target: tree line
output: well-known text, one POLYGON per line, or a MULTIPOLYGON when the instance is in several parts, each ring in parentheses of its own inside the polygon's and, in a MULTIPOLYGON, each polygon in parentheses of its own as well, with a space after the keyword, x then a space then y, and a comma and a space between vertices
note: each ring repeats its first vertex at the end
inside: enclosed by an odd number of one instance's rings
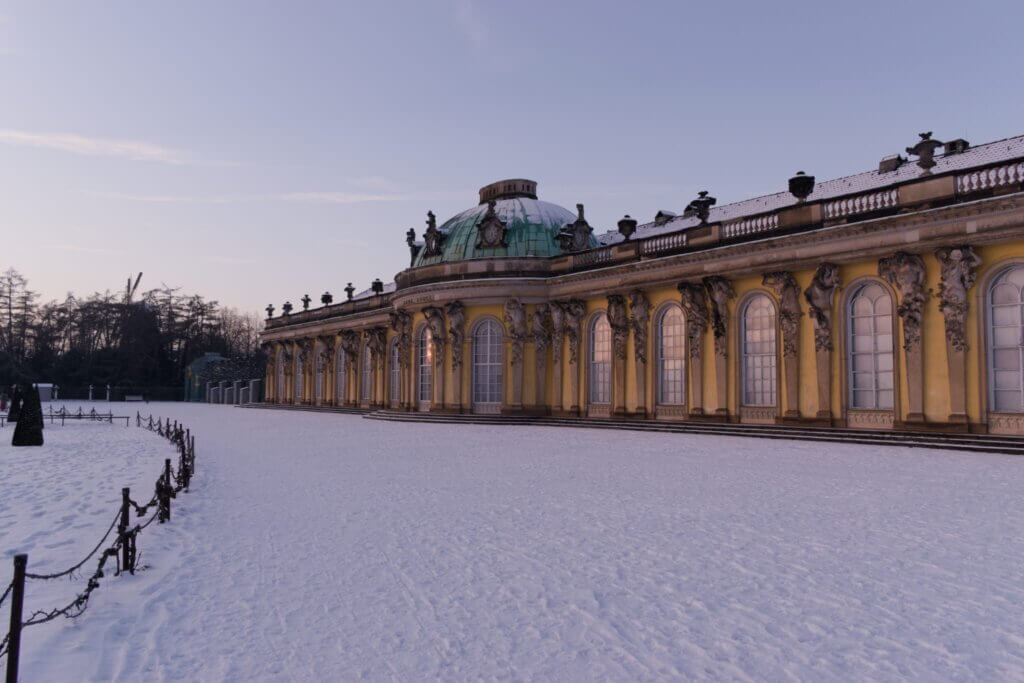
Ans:
POLYGON ((127 291, 116 294, 109 291, 82 297, 69 293, 65 299, 39 303, 38 294, 30 289, 28 279, 11 267, 0 274, 0 387, 22 382, 52 382, 66 388, 110 385, 139 391, 159 387, 182 387, 187 365, 206 352, 215 352, 244 363, 261 362, 258 336, 262 323, 257 315, 222 306, 197 294, 184 294, 177 288, 164 286, 133 296, 127 291))

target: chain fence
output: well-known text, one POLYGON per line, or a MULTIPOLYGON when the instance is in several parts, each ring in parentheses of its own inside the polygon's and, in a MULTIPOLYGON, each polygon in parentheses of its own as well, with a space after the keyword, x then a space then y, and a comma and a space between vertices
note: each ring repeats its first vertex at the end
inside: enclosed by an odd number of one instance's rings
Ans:
POLYGON ((105 567, 112 557, 115 563, 114 577, 126 572, 134 574, 137 567, 137 536, 155 521, 162 523, 170 520, 172 499, 179 493, 188 491, 195 469, 195 439, 190 430, 177 422, 149 416, 144 419, 138 411, 135 417, 136 425, 165 438, 178 449, 177 469, 172 468, 171 459, 165 459, 163 470, 156 480, 152 498, 144 504, 133 501, 128 487, 122 489, 122 502, 109 527, 97 544, 81 561, 63 571, 41 574, 26 571, 27 555, 19 554, 14 556, 14 577, 0 596, 0 607, 10 596, 11 602, 10 630, 0 640, 0 659, 7 658, 7 681, 16 681, 22 629, 52 621, 60 617, 74 619, 82 615, 88 607, 90 597, 106 576, 105 567), (48 610, 37 610, 23 620, 22 611, 26 581, 45 581, 69 577, 74 581, 82 567, 98 555, 97 565, 82 590, 67 604, 48 610), (153 512, 144 523, 130 524, 130 512, 134 510, 137 520, 145 517, 152 507, 153 512), (105 545, 116 528, 116 537, 109 545, 105 545))

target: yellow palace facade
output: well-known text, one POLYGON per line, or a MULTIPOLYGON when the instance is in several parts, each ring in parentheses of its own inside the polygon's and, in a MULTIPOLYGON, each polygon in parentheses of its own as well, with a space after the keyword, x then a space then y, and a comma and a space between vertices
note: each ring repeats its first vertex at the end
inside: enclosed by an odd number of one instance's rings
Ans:
POLYGON ((598 235, 587 222, 582 204, 574 212, 539 199, 535 181, 503 180, 481 188, 478 203, 439 225, 431 212, 423 234, 407 233, 411 262, 389 285, 380 284, 338 303, 325 293, 322 306, 294 312, 288 303, 276 318, 270 306, 262 341, 267 356, 266 401, 312 407, 452 413, 567 415, 640 420, 689 420, 986 433, 1024 434, 1024 136, 973 146, 964 140, 941 142, 924 133, 905 154, 883 157, 877 170, 822 182, 801 173, 789 179, 787 191, 722 206, 703 192, 678 213, 663 211, 644 225, 626 215, 614 231, 598 235))

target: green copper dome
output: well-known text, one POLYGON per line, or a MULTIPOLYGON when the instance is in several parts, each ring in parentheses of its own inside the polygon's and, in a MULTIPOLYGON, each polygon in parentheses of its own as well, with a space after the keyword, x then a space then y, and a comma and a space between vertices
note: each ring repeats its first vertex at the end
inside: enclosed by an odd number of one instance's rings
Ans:
MULTIPOLYGON (((576 214, 560 206, 536 199, 536 182, 517 179, 497 182, 480 189, 481 204, 453 216, 439 227, 441 237, 440 254, 427 255, 428 247, 421 248, 413 264, 414 267, 464 260, 486 258, 515 258, 530 257, 545 258, 562 255, 557 236, 560 230, 578 219, 576 214), (489 202, 493 202, 494 216, 504 224, 504 246, 485 246, 488 241, 477 227, 489 219, 489 202)), ((590 247, 599 246, 596 238, 590 236, 590 247)))

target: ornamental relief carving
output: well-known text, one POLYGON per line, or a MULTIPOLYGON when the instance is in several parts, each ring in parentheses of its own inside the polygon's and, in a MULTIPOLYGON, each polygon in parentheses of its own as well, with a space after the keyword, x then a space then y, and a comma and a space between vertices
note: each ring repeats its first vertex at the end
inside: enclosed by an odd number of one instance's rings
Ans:
POLYGON ((833 294, 839 283, 839 267, 831 263, 822 263, 817 268, 810 284, 804 293, 804 297, 808 304, 809 314, 814 323, 815 343, 816 351, 833 351, 832 320, 832 302, 833 294))
POLYGON ((412 317, 410 313, 401 310, 390 312, 389 317, 390 326, 397 333, 400 367, 407 368, 410 362, 410 358, 412 335, 412 317))
POLYGON ((507 229, 506 223, 500 220, 495 212, 496 201, 492 199, 488 203, 488 209, 477 225, 478 240, 475 246, 478 249, 486 249, 504 247, 508 247, 506 239, 507 229))
POLYGON ((788 357, 796 357, 798 352, 800 320, 803 314, 799 302, 801 290, 791 272, 784 271, 778 271, 764 274, 762 284, 772 288, 779 297, 779 318, 783 341, 783 356, 788 357))
POLYGON ((511 362, 514 367, 522 363, 524 342, 526 338, 526 319, 525 308, 518 298, 512 298, 505 301, 503 318, 506 328, 506 332, 511 343, 511 362))
POLYGON ((726 278, 719 276, 704 277, 703 282, 711 301, 711 322, 714 338, 716 355, 723 356, 727 355, 727 337, 728 301, 736 296, 731 282, 726 278))
POLYGON ((553 359, 556 363, 561 362, 561 353, 565 329, 565 320, 564 303, 556 302, 551 302, 549 307, 550 325, 551 332, 550 336, 554 351, 553 359))
POLYGON ((451 345, 452 363, 454 368, 461 368, 463 360, 463 351, 465 335, 465 309, 463 304, 458 301, 449 302, 445 307, 445 311, 447 315, 448 323, 449 340, 451 345))
POLYGON ((357 357, 359 352, 360 342, 359 335, 355 332, 351 330, 345 330, 340 333, 340 344, 348 362, 353 363, 357 357))
POLYGON ((621 360, 626 358, 626 346, 629 330, 629 320, 627 315, 625 298, 621 295, 614 294, 607 297, 607 315, 612 334, 614 358, 621 360))
POLYGON ((431 337, 435 363, 443 365, 444 360, 445 338, 446 338, 445 329, 444 313, 440 308, 431 306, 421 310, 426 319, 426 323, 431 331, 431 337))
POLYGON ((634 335, 634 349, 636 361, 640 363, 646 363, 647 359, 648 334, 651 305, 645 294, 642 290, 636 289, 629 292, 630 311, 631 315, 630 322, 634 335))
POLYGON ((954 350, 964 352, 968 350, 965 325, 969 306, 968 293, 976 281, 976 269, 981 263, 981 259, 972 246, 965 245, 954 247, 943 247, 935 251, 935 255, 940 265, 939 308, 944 317, 946 338, 954 350))
POLYGON ((898 291, 900 302, 896 310, 903 323, 904 349, 908 351, 914 351, 920 348, 923 307, 928 295, 925 285, 925 267, 920 256, 901 251, 879 261, 878 274, 892 285, 898 291))
POLYGON ((699 284, 683 282, 677 286, 681 296, 681 305, 685 314, 688 351, 691 361, 697 361, 701 358, 703 347, 703 337, 706 332, 708 324, 708 310, 705 289, 699 284))
POLYGON ((531 335, 534 341, 537 357, 538 365, 545 361, 544 355, 551 340, 552 334, 552 325, 551 306, 543 303, 537 305, 530 318, 531 335))
POLYGON ((562 306, 564 321, 564 334, 568 341, 570 360, 570 365, 576 365, 578 360, 580 341, 580 325, 585 313, 585 305, 583 301, 576 299, 572 299, 561 304, 562 306))
POLYGON ((378 363, 384 357, 386 346, 387 330, 383 327, 375 327, 367 331, 367 345, 370 351, 374 363, 378 363))

